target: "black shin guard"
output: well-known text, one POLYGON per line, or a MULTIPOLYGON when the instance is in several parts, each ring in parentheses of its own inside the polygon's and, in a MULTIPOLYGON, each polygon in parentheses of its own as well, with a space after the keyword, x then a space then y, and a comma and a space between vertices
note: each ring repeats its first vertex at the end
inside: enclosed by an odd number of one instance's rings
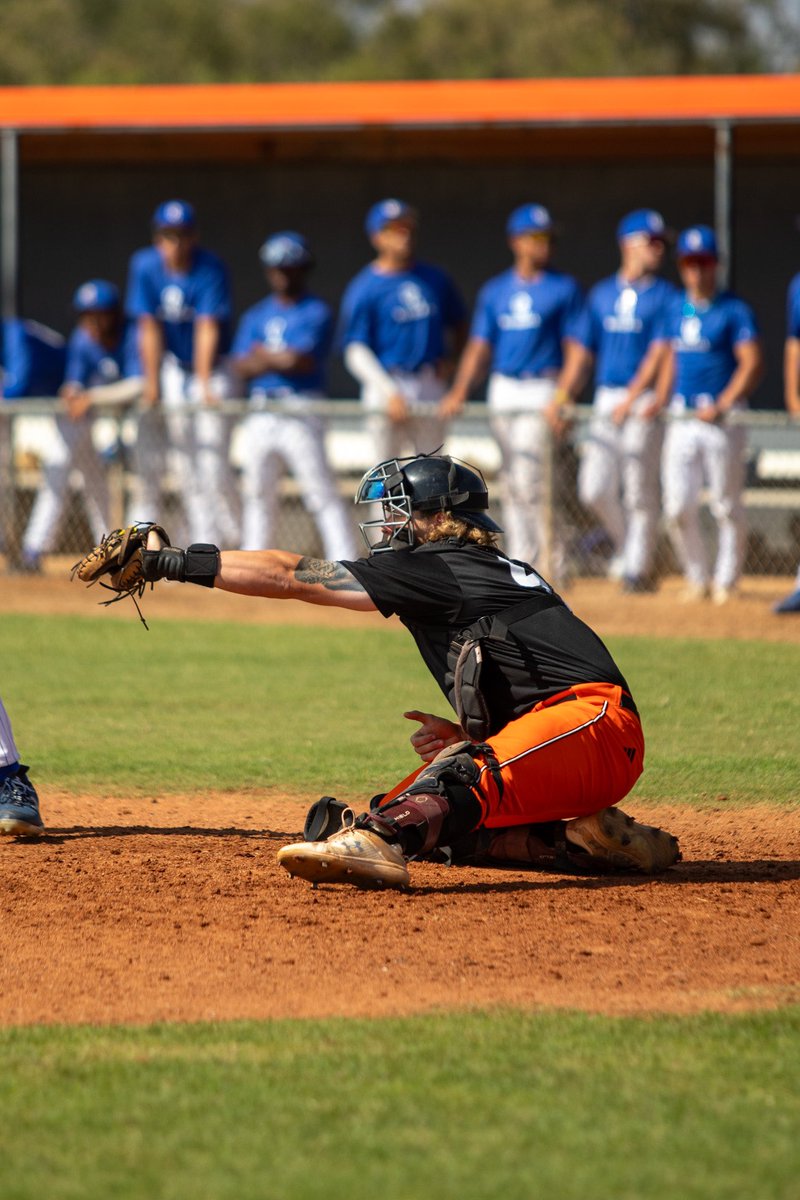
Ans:
POLYGON ((357 819, 358 826, 372 829, 388 840, 398 841, 407 857, 416 857, 427 854, 439 846, 450 846, 480 825, 483 809, 474 788, 478 781, 480 772, 474 758, 467 752, 431 763, 403 794, 357 819))

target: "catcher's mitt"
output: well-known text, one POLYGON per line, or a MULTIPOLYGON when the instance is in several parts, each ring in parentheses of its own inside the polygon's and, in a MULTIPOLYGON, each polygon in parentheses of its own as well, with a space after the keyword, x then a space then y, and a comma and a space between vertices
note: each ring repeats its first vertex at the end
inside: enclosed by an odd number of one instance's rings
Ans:
POLYGON ((147 522, 138 522, 130 526, 112 531, 104 536, 100 543, 71 568, 71 578, 76 577, 89 586, 99 582, 104 587, 116 593, 112 598, 101 603, 108 605, 129 596, 133 600, 142 623, 147 627, 136 598, 142 596, 147 582, 143 575, 142 552, 145 548, 154 550, 170 544, 169 536, 161 526, 147 522))

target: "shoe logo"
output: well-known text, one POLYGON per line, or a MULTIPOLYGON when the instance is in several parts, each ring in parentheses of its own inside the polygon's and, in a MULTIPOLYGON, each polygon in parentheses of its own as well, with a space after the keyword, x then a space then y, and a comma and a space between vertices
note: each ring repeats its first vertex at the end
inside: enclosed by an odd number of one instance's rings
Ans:
POLYGON ((635 748, 624 747, 624 752, 631 762, 633 762, 636 752, 635 748))

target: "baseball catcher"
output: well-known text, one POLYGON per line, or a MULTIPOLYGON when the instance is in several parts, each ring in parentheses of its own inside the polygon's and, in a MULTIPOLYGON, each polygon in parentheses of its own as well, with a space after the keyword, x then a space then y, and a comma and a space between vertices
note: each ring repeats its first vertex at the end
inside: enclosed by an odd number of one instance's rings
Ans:
POLYGON ((428 667, 450 703, 456 720, 414 710, 404 715, 420 724, 411 741, 423 765, 359 812, 326 796, 309 813, 305 839, 280 849, 277 860, 292 875, 318 882, 404 887, 411 881, 407 863, 416 858, 537 866, 568 870, 591 868, 661 872, 680 859, 678 843, 669 833, 640 824, 614 806, 629 793, 643 769, 644 740, 638 711, 627 682, 599 637, 576 617, 531 565, 507 557, 496 545, 500 528, 490 515, 488 491, 480 471, 445 455, 386 460, 364 475, 355 498, 370 514, 361 524, 370 555, 354 561, 330 562, 287 551, 221 551, 207 543, 178 549, 152 527, 123 565, 104 554, 96 572, 124 593, 164 578, 249 595, 398 616, 410 631, 428 667))

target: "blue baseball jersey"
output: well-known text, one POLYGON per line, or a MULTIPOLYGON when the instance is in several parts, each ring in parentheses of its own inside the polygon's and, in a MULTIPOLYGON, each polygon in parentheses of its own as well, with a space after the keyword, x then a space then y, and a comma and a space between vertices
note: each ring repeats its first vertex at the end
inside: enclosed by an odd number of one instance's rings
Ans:
POLYGON ((590 291, 580 318, 576 337, 595 357, 595 381, 598 386, 627 387, 635 375, 651 343, 659 338, 666 306, 678 296, 678 290, 665 280, 651 276, 632 282, 625 281, 618 273, 597 283, 590 291))
POLYGON ((65 376, 65 382, 77 384, 83 389, 115 382, 121 379, 141 374, 136 335, 135 322, 127 322, 115 348, 110 350, 92 337, 86 329, 80 326, 75 329, 68 340, 65 376))
POLYGON ((315 368, 307 373, 269 371, 250 380, 249 391, 289 390, 299 392, 318 392, 324 389, 324 362, 330 348, 332 333, 332 312, 326 302, 310 293, 299 298, 296 303, 285 303, 275 296, 269 296, 246 311, 239 322, 233 344, 233 356, 247 354, 256 344, 274 352, 287 349, 313 356, 315 368))
POLYGON ((705 302, 691 302, 685 293, 677 295, 667 307, 662 328, 675 353, 675 373, 672 407, 695 409, 710 405, 724 389, 738 366, 734 351, 738 345, 757 339, 759 332, 755 314, 746 302, 732 293, 724 292, 705 302))
POLYGON ((800 339, 800 273, 791 280, 787 295, 787 337, 800 339))
POLYGON ((563 364, 563 339, 577 335, 583 299, 579 284, 572 276, 553 270, 545 270, 532 280, 524 279, 512 268, 488 281, 479 292, 471 326, 471 337, 488 342, 492 349, 492 369, 500 374, 520 378, 556 375, 563 364))
POLYGON ((444 271, 432 265, 420 262, 403 271, 387 273, 377 270, 373 263, 366 266, 348 285, 342 301, 342 314, 338 341, 342 348, 354 342, 367 344, 383 366, 413 372, 428 364, 434 364, 446 355, 445 332, 466 319, 466 309, 454 283, 444 271))
POLYGON ((7 318, 2 321, 3 347, 2 359, 3 373, 3 397, 10 400, 28 396, 55 396, 63 381, 66 358, 66 346, 64 337, 55 331, 34 321, 17 318, 7 318))
POLYGON ((136 252, 131 258, 126 298, 126 313, 131 319, 150 314, 162 323, 166 350, 188 367, 193 362, 194 320, 200 316, 212 317, 220 323, 220 355, 228 350, 230 342, 231 297, 227 267, 216 255, 200 247, 194 248, 191 266, 186 273, 169 272, 157 247, 147 247, 136 252))

